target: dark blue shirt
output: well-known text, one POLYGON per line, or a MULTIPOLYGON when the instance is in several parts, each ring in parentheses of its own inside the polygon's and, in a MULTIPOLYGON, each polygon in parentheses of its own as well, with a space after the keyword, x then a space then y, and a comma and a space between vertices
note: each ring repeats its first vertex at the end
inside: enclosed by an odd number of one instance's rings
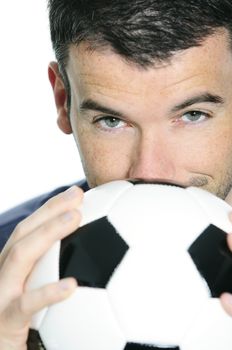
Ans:
MULTIPOLYGON (((30 215, 36 210, 40 207, 49 199, 59 193, 64 191, 72 185, 63 186, 56 189, 51 192, 41 195, 37 197, 19 205, 1 214, 0 215, 0 252, 11 234, 18 223, 30 215)), ((88 190, 88 186, 85 180, 75 184, 79 186, 85 191, 88 190)))

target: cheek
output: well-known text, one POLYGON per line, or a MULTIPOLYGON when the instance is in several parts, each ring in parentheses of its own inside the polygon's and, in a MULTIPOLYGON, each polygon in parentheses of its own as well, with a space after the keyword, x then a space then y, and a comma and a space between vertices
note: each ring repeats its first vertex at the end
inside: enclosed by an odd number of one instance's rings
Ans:
POLYGON ((232 159, 232 127, 224 124, 223 128, 219 126, 213 129, 209 130, 203 134, 199 133, 196 137, 190 138, 188 143, 187 152, 185 152, 185 164, 188 165, 188 164, 197 170, 198 169, 203 172, 213 176, 213 177, 217 177, 217 174, 224 172, 231 165, 232 159))
POLYGON ((79 133, 78 140, 78 145, 81 158, 84 170, 88 181, 91 187, 110 181, 118 179, 122 179, 127 177, 127 170, 129 167, 130 161, 128 146, 121 142, 116 143, 112 141, 106 140, 96 137, 87 133, 79 133))

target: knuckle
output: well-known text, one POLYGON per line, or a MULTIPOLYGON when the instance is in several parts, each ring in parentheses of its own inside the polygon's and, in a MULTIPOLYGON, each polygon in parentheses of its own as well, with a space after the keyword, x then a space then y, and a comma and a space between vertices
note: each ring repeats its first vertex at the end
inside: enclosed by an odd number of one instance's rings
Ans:
POLYGON ((61 207, 63 209, 68 208, 69 202, 65 201, 63 198, 62 194, 60 194, 56 196, 49 199, 44 205, 46 209, 47 210, 52 212, 53 211, 59 207, 61 207))
POLYGON ((55 298, 56 300, 56 295, 54 286, 48 285, 50 286, 47 286, 41 289, 41 298, 46 304, 50 304, 55 298))
POLYGON ((12 247, 10 251, 9 256, 10 260, 14 262, 14 263, 18 263, 22 258, 23 251, 22 250, 21 244, 22 243, 18 242, 13 246, 12 247))
POLYGON ((50 221, 43 223, 38 227, 38 232, 42 233, 43 234, 48 232, 49 230, 50 232, 51 226, 50 221))
POLYGON ((20 222, 19 222, 15 228, 13 233, 15 237, 15 238, 19 238, 24 234, 25 228, 25 220, 24 220, 20 222))
POLYGON ((45 223, 40 226, 38 232, 41 236, 42 237, 46 235, 47 238, 49 238, 52 233, 57 230, 57 225, 55 225, 52 221, 51 223, 50 221, 45 223))
POLYGON ((18 308, 20 312, 21 313, 27 316, 30 316, 31 312, 31 308, 29 303, 28 302, 27 297, 26 295, 22 295, 19 300, 18 304, 18 308))
POLYGON ((44 205, 44 207, 48 210, 53 210, 55 206, 58 201, 56 197, 52 197, 54 198, 50 198, 44 205))
POLYGON ((49 237, 52 239, 54 238, 52 238, 55 234, 55 236, 60 232, 61 228, 61 226, 59 220, 55 219, 54 219, 42 224, 39 228, 38 233, 43 237, 45 236, 47 239, 48 241, 49 237))

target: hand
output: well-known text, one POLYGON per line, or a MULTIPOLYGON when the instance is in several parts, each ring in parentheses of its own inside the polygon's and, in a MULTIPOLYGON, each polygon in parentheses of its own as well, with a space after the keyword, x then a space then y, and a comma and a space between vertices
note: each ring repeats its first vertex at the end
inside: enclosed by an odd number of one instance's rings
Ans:
MULTIPOLYGON (((225 311, 231 316, 232 316, 232 295, 228 293, 223 293, 221 296, 221 303, 225 311)), ((228 204, 232 206, 232 189, 231 189, 228 194, 225 200, 228 204)), ((232 234, 228 235, 228 245, 231 251, 232 251, 232 234)), ((232 212, 230 215, 230 219, 232 222, 232 212)))
MULTIPOLYGON (((232 316, 232 294, 227 293, 223 293, 220 298, 221 299, 221 303, 225 311, 231 316, 232 316)), ((229 234, 228 237, 228 245, 231 251, 232 251, 232 234, 229 234)), ((232 220, 232 213, 230 216, 231 222, 232 220)))
POLYGON ((55 241, 61 239, 76 230, 80 221, 80 214, 78 210, 83 197, 83 191, 74 185, 70 190, 58 195, 50 200, 34 213, 19 224, 14 231, 10 239, 6 245, 0 256, 0 350, 27 350, 26 346, 30 323, 33 314, 47 306, 66 299, 76 288, 76 279, 68 278, 52 284, 30 292, 25 292, 25 283, 33 268, 38 259, 50 248, 55 241))

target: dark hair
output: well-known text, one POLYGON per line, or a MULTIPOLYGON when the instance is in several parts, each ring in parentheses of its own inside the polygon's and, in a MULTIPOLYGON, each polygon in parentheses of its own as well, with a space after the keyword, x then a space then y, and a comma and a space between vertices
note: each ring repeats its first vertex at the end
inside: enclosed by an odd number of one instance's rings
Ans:
POLYGON ((160 62, 170 59, 175 52, 195 46, 199 46, 206 37, 213 34, 218 28, 226 28, 232 36, 232 0, 48 0, 51 38, 56 57, 69 95, 70 104, 70 89, 65 69, 67 63, 70 44, 78 44, 83 41, 87 41, 92 49, 108 47, 126 59, 145 68, 156 62, 160 62))

